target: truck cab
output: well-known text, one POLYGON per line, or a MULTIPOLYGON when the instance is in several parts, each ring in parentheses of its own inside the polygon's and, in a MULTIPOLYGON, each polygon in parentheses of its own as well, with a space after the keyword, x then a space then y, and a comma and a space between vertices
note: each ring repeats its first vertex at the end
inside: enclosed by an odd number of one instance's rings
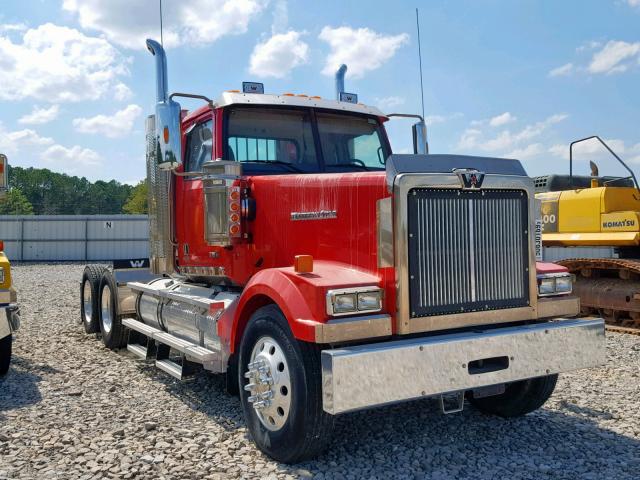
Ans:
POLYGON ((83 278, 83 305, 92 305, 107 347, 124 347, 179 379, 193 373, 195 364, 213 372, 226 373, 229 390, 239 392, 245 419, 256 445, 274 459, 291 463, 313 457, 329 445, 335 414, 419 398, 438 397, 444 413, 462 410, 466 398, 480 410, 504 416, 520 416, 541 406, 552 393, 559 372, 598 365, 604 362, 604 328, 602 319, 574 320, 580 304, 571 294, 572 278, 564 267, 537 261, 536 212, 533 183, 517 160, 429 154, 423 118, 413 126, 414 155, 393 155, 383 124, 395 116, 358 102, 342 88, 345 68, 338 70, 336 100, 289 93, 278 95, 265 94, 262 84, 246 83, 241 91, 225 91, 217 101, 198 94, 168 93, 165 53, 157 41, 146 41, 156 61, 157 105, 146 124, 151 270, 158 277, 150 281, 117 282, 118 272, 105 271, 98 282, 90 271, 83 278), (184 111, 175 98, 200 98, 206 105, 191 113, 184 111))
MULTIPOLYGON (((13 333, 18 329, 20 324, 16 292, 12 285, 10 262, 4 252, 4 242, 0 238, 0 376, 4 376, 9 370, 12 351, 12 341, 13 333)), ((0 154, 0 198, 2 198, 8 189, 8 163, 6 155, 0 154)))

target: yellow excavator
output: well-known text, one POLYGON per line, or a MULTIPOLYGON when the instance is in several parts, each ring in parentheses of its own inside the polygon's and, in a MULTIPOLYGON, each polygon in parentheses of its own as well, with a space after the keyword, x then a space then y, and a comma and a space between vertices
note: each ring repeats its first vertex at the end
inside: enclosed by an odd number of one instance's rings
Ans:
POLYGON ((580 297, 583 315, 597 314, 603 316, 609 324, 629 333, 640 333, 640 189, 634 173, 620 157, 597 135, 573 141, 569 148, 569 175, 549 175, 535 178, 536 196, 541 202, 542 237, 545 259, 564 265, 575 275, 574 293, 580 297), (630 175, 622 177, 611 177, 599 176, 597 164, 590 162, 591 176, 573 175, 574 146, 587 141, 599 141, 630 175))

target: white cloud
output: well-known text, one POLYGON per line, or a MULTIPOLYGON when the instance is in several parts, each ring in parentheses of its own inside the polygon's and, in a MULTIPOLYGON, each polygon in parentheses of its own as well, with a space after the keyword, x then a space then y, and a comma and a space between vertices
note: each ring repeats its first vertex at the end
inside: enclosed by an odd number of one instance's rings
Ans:
MULTIPOLYGON (((601 143, 594 139, 592 139, 575 145, 573 150, 574 160, 579 161, 598 160, 606 159, 615 161, 601 143)), ((625 142, 620 139, 603 139, 614 152, 620 156, 626 153, 636 153, 640 154, 640 144, 634 146, 629 149, 625 149, 625 142)), ((555 144, 548 149, 549 153, 559 158, 569 160, 569 141, 565 144, 555 144)))
POLYGON ((377 106, 384 111, 386 111, 400 106, 405 104, 405 98, 397 96, 388 96, 390 97, 375 98, 374 101, 377 106))
POLYGON ((33 147, 41 147, 53 144, 55 142, 50 138, 41 136, 35 131, 31 129, 26 129, 15 131, 7 131, 1 123, 0 126, 0 152, 7 154, 14 154, 24 148, 33 147))
POLYGON ((39 108, 37 105, 33 107, 32 112, 21 117, 17 122, 21 124, 33 125, 44 124, 49 122, 53 120, 58 117, 59 111, 59 105, 53 105, 48 108, 39 108))
POLYGON ((120 82, 114 86, 114 98, 119 101, 129 100, 133 95, 133 94, 129 87, 123 83, 120 82))
MULTIPOLYGON (((174 0, 163 2, 164 32, 164 45, 169 47, 185 44, 203 45, 211 43, 223 36, 234 34, 241 34, 246 32, 250 21, 260 13, 268 2, 264 0, 174 0)), ((77 15, 79 22, 83 29, 91 29, 102 33, 109 40, 127 48, 140 49, 145 48, 145 38, 160 38, 158 3, 146 0, 69 0, 64 0, 63 5, 64 9, 77 15)))
POLYGON ((321 73, 328 75, 333 75, 341 64, 345 63, 348 67, 347 75, 353 78, 361 78, 369 71, 377 69, 392 57, 400 47, 408 42, 409 38, 408 34, 390 35, 381 34, 366 28, 355 29, 348 27, 333 28, 325 25, 318 37, 330 45, 331 50, 326 59, 325 66, 321 73))
POLYGON ((17 32, 21 32, 27 30, 27 25, 23 23, 16 23, 12 24, 0 24, 0 33, 17 32))
POLYGON ((640 0, 627 0, 627 3, 632 7, 640 7, 640 0))
POLYGON ((78 166, 96 166, 101 164, 101 158, 99 154, 93 150, 81 147, 76 145, 70 148, 58 144, 48 147, 41 155, 41 159, 48 163, 55 164, 57 170, 63 168, 72 172, 76 172, 78 166))
POLYGON ((502 114, 494 117, 489 120, 489 125, 493 127, 503 126, 516 120, 516 118, 510 112, 506 112, 502 114))
POLYGON ((0 100, 19 100, 30 98, 53 102, 60 102, 94 100, 104 96, 117 82, 118 77, 128 74, 126 63, 117 50, 104 39, 89 37, 76 30, 47 23, 36 28, 25 31, 20 42, 15 43, 7 37, 0 35, 0 69, 3 75, 0 100))
POLYGON ((536 156, 544 152, 544 148, 542 144, 538 143, 533 143, 535 144, 530 144, 522 148, 518 148, 506 154, 507 157, 522 160, 526 160, 536 156))
POLYGON ((632 63, 640 64, 640 42, 630 43, 622 41, 609 41, 601 50, 593 55, 591 62, 588 67, 588 72, 596 74, 610 74, 623 72, 627 70, 632 63))
POLYGON ((102 135, 110 138, 117 138, 126 136, 133 130, 134 122, 142 112, 141 106, 132 104, 110 116, 100 114, 90 118, 77 118, 72 121, 73 125, 77 132, 102 135))
POLYGON ((554 114, 541 121, 526 126, 520 130, 513 132, 507 129, 500 131, 497 135, 487 138, 481 129, 477 128, 478 124, 483 122, 472 122, 473 128, 466 129, 461 136, 456 147, 460 150, 473 151, 478 150, 486 152, 505 154, 509 151, 511 156, 515 152, 521 155, 533 155, 534 150, 538 148, 530 145, 522 146, 533 139, 542 135, 549 127, 562 121, 567 118, 567 114, 554 114))
POLYGON ((437 124, 443 123, 453 119, 458 118, 463 116, 463 114, 458 112, 459 113, 455 113, 447 115, 427 115, 425 118, 425 122, 427 126, 431 126, 437 124))
POLYGON ((566 63, 566 64, 551 70, 548 75, 550 76, 548 77, 568 76, 569 75, 574 71, 574 67, 573 63, 566 63))
POLYGON ((256 45, 251 55, 249 70, 251 74, 263 77, 271 77, 282 78, 288 75, 292 69, 308 62, 309 47, 305 42, 301 40, 302 32, 291 31, 281 34, 275 34, 265 41, 256 45))

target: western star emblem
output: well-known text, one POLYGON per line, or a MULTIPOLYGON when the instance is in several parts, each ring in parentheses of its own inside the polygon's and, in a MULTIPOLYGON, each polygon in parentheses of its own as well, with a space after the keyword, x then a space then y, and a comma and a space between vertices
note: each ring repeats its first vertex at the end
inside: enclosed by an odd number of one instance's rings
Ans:
POLYGON ((485 174, 476 170, 472 169, 455 169, 454 172, 459 178, 462 184, 463 188, 468 189, 474 189, 481 188, 484 178, 485 174))

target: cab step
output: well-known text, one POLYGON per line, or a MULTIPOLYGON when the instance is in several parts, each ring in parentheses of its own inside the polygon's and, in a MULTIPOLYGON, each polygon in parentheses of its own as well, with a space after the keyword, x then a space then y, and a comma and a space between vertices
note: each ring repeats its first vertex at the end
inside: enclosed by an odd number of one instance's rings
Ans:
POLYGON ((197 370, 197 365, 201 365, 210 370, 217 371, 221 356, 219 352, 208 349, 153 327, 147 325, 133 318, 124 318, 121 324, 129 329, 129 341, 126 349, 141 358, 148 360, 155 360, 155 366, 176 378, 182 380, 193 375, 197 370), (177 351, 178 355, 170 354, 177 351))

